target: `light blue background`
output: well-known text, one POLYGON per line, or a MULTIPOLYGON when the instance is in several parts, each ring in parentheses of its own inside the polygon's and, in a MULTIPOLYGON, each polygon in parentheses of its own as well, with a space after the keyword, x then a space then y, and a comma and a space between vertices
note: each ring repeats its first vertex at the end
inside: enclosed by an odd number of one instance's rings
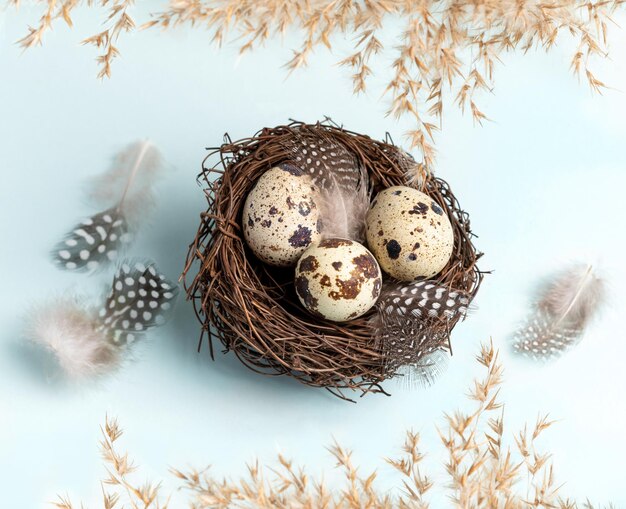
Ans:
MULTIPOLYGON (((80 193, 84 179, 103 170, 114 152, 131 141, 148 136, 158 145, 174 169, 159 186, 159 209, 132 252, 154 258, 170 278, 179 274, 206 201, 195 181, 206 146, 218 145, 226 131, 235 139, 294 118, 312 122, 328 114, 352 129, 381 139, 388 130, 398 142, 410 123, 384 117, 386 103, 379 101, 389 57, 378 61, 372 90, 364 96, 353 98, 347 71, 333 65, 348 48, 340 42, 334 54, 319 50, 308 69, 295 72, 288 80, 281 66, 289 58, 292 39, 277 41, 239 60, 233 48, 215 49, 203 30, 150 31, 122 38, 112 80, 96 81, 95 53, 78 42, 100 29, 100 15, 80 10, 74 31, 60 24, 46 36, 45 45, 22 54, 14 43, 39 16, 37 8, 0 12, 0 277, 0 480, 3 508, 39 508, 62 492, 96 507, 103 472, 96 448, 105 413, 119 418, 126 431, 125 444, 143 468, 141 477, 166 480, 165 488, 175 486, 166 468, 214 464, 214 473, 234 476, 244 473, 244 463, 257 457, 266 463, 280 450, 317 474, 334 466, 325 448, 333 438, 356 450, 355 459, 366 469, 379 466, 380 487, 387 490, 394 478, 382 458, 399 451, 405 428, 421 431, 430 474, 441 481, 443 453, 434 427, 443 425, 442 413, 464 404, 464 392, 479 368, 473 358, 481 341, 492 339, 501 347, 507 380, 502 392, 509 434, 544 411, 559 421, 540 443, 553 452, 558 482, 564 482, 563 495, 626 505, 624 490, 626 351, 623 328, 625 304, 624 229, 626 119, 626 37, 618 31, 611 40, 612 60, 598 65, 599 77, 616 88, 596 97, 568 73, 568 42, 549 55, 540 52, 506 57, 497 70, 495 94, 481 97, 481 103, 492 121, 480 128, 451 108, 446 114, 442 134, 438 135, 439 174, 451 182, 464 207, 470 211, 478 245, 486 254, 480 268, 493 270, 476 301, 477 311, 453 333, 455 354, 445 375, 429 390, 410 390, 391 382, 393 397, 369 396, 354 406, 285 378, 260 378, 239 365, 232 355, 209 361, 207 349, 195 353, 199 330, 189 303, 180 300, 174 319, 137 352, 137 360, 120 373, 94 384, 70 385, 58 377, 45 359, 23 345, 21 333, 30 305, 68 290, 96 296, 108 278, 61 273, 48 261, 47 251, 74 221, 93 212, 80 193), (511 357, 504 347, 508 335, 522 317, 536 279, 572 259, 596 262, 611 284, 610 302, 579 348, 551 366, 530 366, 511 357)), ((145 3, 137 15, 145 20, 145 3)))

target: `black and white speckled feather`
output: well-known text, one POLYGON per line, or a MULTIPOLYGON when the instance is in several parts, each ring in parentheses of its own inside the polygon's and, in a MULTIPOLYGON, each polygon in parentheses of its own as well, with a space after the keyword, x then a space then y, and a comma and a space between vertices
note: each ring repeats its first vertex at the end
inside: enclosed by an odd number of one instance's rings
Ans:
POLYGON ((126 218, 115 207, 97 214, 83 221, 74 228, 53 250, 53 260, 62 268, 70 270, 78 270, 82 269, 95 270, 99 268, 102 263, 116 260, 122 247, 132 241, 132 236, 126 218))
POLYGON ((307 174, 311 176, 318 187, 325 189, 337 186, 348 191, 353 192, 360 187, 361 175, 356 158, 347 148, 331 138, 320 133, 315 133, 307 131, 301 131, 298 136, 292 138, 286 143, 286 147, 292 154, 291 163, 299 167, 307 174))
POLYGON ((163 323, 166 315, 176 298, 179 288, 158 272, 154 264, 126 261, 120 265, 114 277, 111 290, 104 305, 99 312, 100 328, 104 330, 111 341, 116 344, 128 344, 133 342, 144 334, 148 330, 163 323))
POLYGON ((370 191, 368 175, 355 156, 344 146, 322 133, 314 133, 304 130, 284 144, 290 155, 287 162, 300 168, 305 174, 309 175, 320 190, 320 218, 322 226, 322 234, 324 238, 345 238, 363 242, 365 219, 370 204, 370 191))
POLYGON ((453 323, 466 315, 470 301, 466 293, 445 287, 426 280, 409 282, 391 281, 384 286, 377 304, 377 312, 372 319, 375 333, 383 352, 387 369, 391 372, 409 373, 412 381, 427 384, 432 382, 440 370, 442 360, 446 357, 435 353, 446 353, 449 347, 449 329, 444 325, 453 323))
POLYGON ((101 266, 117 259, 120 253, 133 239, 133 234, 141 220, 149 211, 154 202, 152 186, 162 167, 160 152, 150 143, 145 141, 132 144, 117 155, 111 168, 94 179, 90 199, 106 208, 102 211, 84 220, 67 233, 63 240, 56 245, 52 252, 53 261, 61 268, 69 270, 96 270, 101 266))
POLYGON ((424 318, 449 320, 459 316, 463 316, 468 312, 469 299, 466 293, 435 284, 431 281, 425 280, 424 281, 402 282, 391 282, 386 285, 378 302, 379 312, 389 315, 397 315, 401 318, 424 318))
POLYGON ((605 297, 605 282, 595 274, 591 265, 576 264, 553 275, 545 281, 539 290, 535 301, 525 322, 513 335, 513 351, 534 360, 546 360, 560 356, 579 342, 592 318, 596 315, 605 297))
POLYGON ((103 297, 99 307, 88 297, 69 294, 61 295, 33 307, 28 316, 25 333, 25 337, 52 353, 67 376, 78 379, 110 373, 118 368, 127 357, 128 345, 141 338, 151 329, 164 321, 177 296, 178 286, 166 279, 157 269, 153 263, 123 261, 113 279, 111 289, 103 297))

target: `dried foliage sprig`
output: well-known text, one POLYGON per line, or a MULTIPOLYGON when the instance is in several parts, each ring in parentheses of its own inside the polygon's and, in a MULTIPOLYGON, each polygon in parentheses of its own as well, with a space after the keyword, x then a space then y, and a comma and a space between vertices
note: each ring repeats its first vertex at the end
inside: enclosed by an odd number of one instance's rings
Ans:
MULTIPOLYGON (((553 424, 547 417, 539 417, 533 428, 526 427, 514 437, 515 451, 503 446, 505 437, 503 404, 498 397, 502 381, 502 369, 497 352, 491 343, 483 345, 477 360, 485 371, 484 376, 476 380, 468 395, 474 403, 474 410, 445 415, 445 423, 439 431, 448 459, 445 468, 447 483, 440 486, 449 490, 450 507, 461 509, 472 507, 478 509, 584 509, 594 509, 588 501, 582 505, 560 497, 550 456, 538 449, 537 442, 542 433, 553 424)), ((223 508, 286 509, 299 508, 358 509, 366 507, 372 509, 429 509, 428 499, 439 477, 429 477, 421 466, 424 455, 419 446, 419 434, 409 431, 406 436, 401 455, 385 460, 399 475, 395 490, 381 492, 376 485, 376 472, 362 472, 352 460, 352 452, 335 443, 328 449, 336 461, 343 483, 336 489, 330 490, 324 482, 312 479, 303 468, 296 467, 292 461, 279 454, 275 466, 263 467, 256 462, 247 466, 247 474, 239 480, 217 479, 206 470, 171 471, 190 497, 187 506, 193 509, 223 508)), ((130 475, 135 468, 127 455, 118 452, 115 447, 121 431, 116 422, 107 418, 100 447, 109 473, 103 488, 105 509, 111 509, 126 498, 132 507, 157 509, 168 507, 160 496, 160 484, 135 485, 130 475)), ((61 509, 73 509, 71 502, 65 497, 58 500, 57 507, 61 509)))
MULTIPOLYGON (((217 45, 232 39, 237 40, 242 54, 291 29, 301 36, 300 45, 286 65, 289 73, 306 65, 316 47, 332 48, 336 36, 351 36, 354 50, 338 62, 351 71, 354 94, 363 93, 371 76, 373 57, 388 50, 381 39, 381 29, 391 19, 400 23, 385 92, 390 101, 389 115, 413 118, 414 126, 407 134, 412 147, 421 151, 424 170, 432 169, 435 155, 434 134, 440 127, 444 108, 453 104, 470 112, 475 122, 482 123, 487 117, 477 103, 478 93, 494 90, 494 68, 505 53, 516 50, 525 52, 533 48, 552 49, 561 35, 570 36, 577 45, 570 64, 574 74, 585 79, 594 91, 601 92, 606 85, 592 73, 590 63, 594 56, 607 56, 607 33, 614 12, 626 0, 267 0, 170 0, 166 8, 156 12, 140 27, 166 29, 180 25, 206 28, 217 45)), ((112 60, 118 55, 116 42, 121 33, 135 29, 136 25, 129 12, 133 0, 42 0, 44 11, 38 23, 18 44, 26 48, 39 44, 55 19, 62 19, 71 26, 71 13, 80 4, 108 8, 105 30, 88 38, 83 42, 101 48, 99 77, 110 76, 112 60)), ((9 0, 18 5, 19 0, 9 0)))
MULTIPOLYGON (((136 28, 135 22, 127 10, 134 4, 134 0, 44 0, 39 2, 46 6, 44 11, 35 27, 29 26, 27 35, 17 41, 18 45, 25 49, 42 44, 45 33, 51 29, 55 20, 62 19, 69 27, 73 27, 72 14, 78 6, 85 5, 90 7, 99 6, 107 10, 104 30, 83 40, 83 44, 94 46, 102 52, 97 58, 99 66, 98 78, 111 77, 111 65, 114 59, 120 54, 116 44, 122 33, 129 32, 136 28)), ((21 2, 20 0, 9 0, 8 3, 18 7, 21 2)))

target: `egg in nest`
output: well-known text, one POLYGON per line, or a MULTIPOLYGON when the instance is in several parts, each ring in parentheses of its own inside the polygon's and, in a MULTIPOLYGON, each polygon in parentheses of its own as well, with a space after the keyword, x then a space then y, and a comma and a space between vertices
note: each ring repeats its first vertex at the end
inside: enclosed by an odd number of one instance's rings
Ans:
POLYGON ((242 212, 242 221, 244 237, 249 247, 258 258, 271 265, 285 267, 294 265, 305 250, 321 238, 321 226, 318 203, 319 192, 309 176, 304 174, 297 166, 282 164, 267 171, 259 178, 246 198, 242 212))
POLYGON ((413 188, 402 186, 394 186, 380 192, 375 198, 367 215, 366 224, 366 231, 368 246, 375 255, 383 270, 395 278, 404 281, 410 281, 419 278, 429 278, 439 273, 445 266, 449 260, 453 251, 454 237, 452 225, 443 208, 427 195, 413 188))
POLYGON ((295 283, 296 292, 303 306, 315 316, 338 322, 350 320, 363 315, 375 304, 380 294, 382 285, 382 274, 376 259, 369 250, 357 242, 345 239, 332 238, 323 240, 305 251, 296 266, 295 283))

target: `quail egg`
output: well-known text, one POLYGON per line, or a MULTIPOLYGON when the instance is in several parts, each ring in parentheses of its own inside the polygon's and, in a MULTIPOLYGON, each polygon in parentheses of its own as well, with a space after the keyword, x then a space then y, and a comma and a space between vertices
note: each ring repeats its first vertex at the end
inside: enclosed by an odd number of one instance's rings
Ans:
POLYGON ((351 240, 335 238, 328 238, 307 249, 297 263, 295 277, 295 288, 299 299, 305 308, 314 315, 336 322, 347 321, 361 316, 374 306, 380 294, 382 285, 382 273, 374 256, 363 245, 351 240))
POLYGON ((393 277, 403 281, 409 281, 419 278, 429 278, 439 273, 449 261, 453 250, 454 240, 453 229, 450 220, 442 207, 427 195, 413 188, 402 186, 395 186, 382 191, 375 197, 366 219, 366 233, 368 246, 374 254, 383 270, 393 277))
POLYGON ((267 171, 259 178, 246 198, 242 212, 242 222, 244 237, 249 247, 258 258, 271 265, 285 267, 295 265, 302 253, 321 238, 321 222, 319 216, 319 208, 317 203, 319 192, 309 176, 304 174, 298 167, 286 163, 267 171))

